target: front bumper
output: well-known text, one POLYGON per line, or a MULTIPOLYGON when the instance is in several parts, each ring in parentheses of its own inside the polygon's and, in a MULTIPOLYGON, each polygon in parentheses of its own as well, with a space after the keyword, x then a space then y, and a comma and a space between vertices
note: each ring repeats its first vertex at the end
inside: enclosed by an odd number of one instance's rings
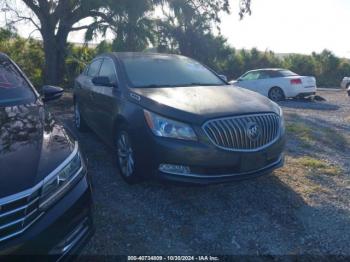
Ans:
POLYGON ((282 154, 279 159, 275 162, 267 166, 260 169, 248 172, 235 173, 231 174, 218 174, 214 175, 196 174, 191 173, 187 174, 173 173, 167 173, 159 171, 160 178, 173 181, 190 183, 201 184, 221 183, 231 181, 249 179, 254 178, 265 175, 271 174, 275 170, 282 167, 284 164, 284 157, 282 154))
POLYGON ((29 255, 34 258, 49 255, 50 261, 59 261, 66 258, 71 255, 76 255, 85 242, 89 239, 93 232, 93 227, 91 211, 92 204, 91 189, 87 176, 85 176, 53 207, 44 213, 42 217, 27 230, 22 234, 15 238, 6 241, 0 244, 0 256, 29 255))
POLYGON ((281 135, 279 139, 273 144, 259 151, 253 152, 236 152, 224 150, 217 147, 209 141, 204 139, 207 137, 203 134, 200 128, 196 129, 200 141, 186 141, 156 137, 146 129, 141 136, 141 131, 139 128, 137 138, 142 139, 135 144, 139 145, 138 150, 140 150, 138 155, 142 156, 142 166, 146 167, 144 174, 153 174, 157 177, 163 179, 184 182, 204 184, 226 182, 226 181, 246 179, 271 173, 274 170, 284 165, 284 158, 283 153, 285 145, 285 134, 281 135), (164 169, 160 169, 160 165, 170 165, 183 166, 188 168, 191 172, 165 172, 164 169))

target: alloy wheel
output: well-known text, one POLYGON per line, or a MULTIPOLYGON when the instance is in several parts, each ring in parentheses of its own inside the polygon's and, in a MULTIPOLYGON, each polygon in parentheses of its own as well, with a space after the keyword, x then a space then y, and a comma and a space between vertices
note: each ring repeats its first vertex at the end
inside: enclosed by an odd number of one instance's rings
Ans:
POLYGON ((117 144, 118 146, 117 151, 119 164, 122 174, 126 177, 131 177, 133 174, 135 169, 135 165, 134 154, 131 145, 130 140, 127 133, 123 132, 122 131, 118 138, 117 144))
POLYGON ((272 88, 269 94, 269 98, 274 101, 279 101, 283 100, 284 96, 283 91, 279 88, 272 88))

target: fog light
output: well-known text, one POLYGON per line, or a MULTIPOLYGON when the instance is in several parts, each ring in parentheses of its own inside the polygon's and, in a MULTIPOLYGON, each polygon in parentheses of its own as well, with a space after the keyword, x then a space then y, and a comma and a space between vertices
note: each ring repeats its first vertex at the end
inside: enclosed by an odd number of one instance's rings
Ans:
POLYGON ((190 174, 191 172, 190 167, 186 166, 179 165, 165 164, 161 164, 159 167, 159 169, 161 172, 173 174, 190 174))

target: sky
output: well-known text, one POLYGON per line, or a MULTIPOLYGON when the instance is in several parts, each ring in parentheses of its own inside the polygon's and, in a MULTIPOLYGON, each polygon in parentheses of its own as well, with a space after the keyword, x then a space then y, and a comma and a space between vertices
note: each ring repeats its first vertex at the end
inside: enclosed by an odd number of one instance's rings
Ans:
MULTIPOLYGON (((350 58, 350 0, 252 0, 252 16, 247 16, 240 22, 238 14, 239 9, 238 0, 230 0, 232 9, 230 15, 222 14, 221 33, 227 38, 230 45, 238 49, 250 49, 255 47, 262 51, 269 50, 279 53, 294 53, 311 54, 313 51, 320 52, 324 49, 329 49, 338 56, 350 58)), ((22 36, 26 37, 35 29, 27 25, 22 24, 19 28, 19 32, 22 36)), ((70 42, 83 42, 83 32, 76 32, 69 35, 70 42)), ((31 36, 40 37, 36 32, 31 36)))

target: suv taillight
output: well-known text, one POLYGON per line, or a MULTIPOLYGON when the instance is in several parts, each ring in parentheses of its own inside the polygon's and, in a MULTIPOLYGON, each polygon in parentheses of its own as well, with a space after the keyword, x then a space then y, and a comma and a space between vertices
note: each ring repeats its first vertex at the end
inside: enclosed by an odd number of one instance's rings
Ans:
POLYGON ((300 79, 291 79, 290 81, 292 85, 297 85, 302 84, 302 80, 300 79))

